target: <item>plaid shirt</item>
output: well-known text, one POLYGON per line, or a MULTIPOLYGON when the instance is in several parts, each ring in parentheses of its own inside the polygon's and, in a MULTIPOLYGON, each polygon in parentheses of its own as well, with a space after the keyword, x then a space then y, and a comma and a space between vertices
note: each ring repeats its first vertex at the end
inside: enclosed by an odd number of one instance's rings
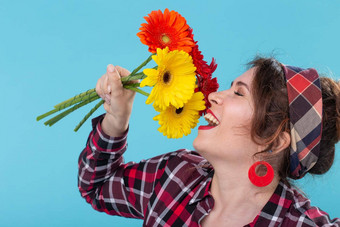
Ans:
MULTIPOLYGON (((79 157, 79 189, 81 194, 94 209, 113 215, 117 215, 132 218, 144 219, 143 226, 200 226, 200 222, 213 208, 214 200, 209 191, 210 186, 214 171, 210 164, 196 152, 183 149, 136 163, 132 162, 124 164, 122 156, 127 146, 127 132, 124 136, 117 138, 109 137, 103 133, 100 123, 102 116, 93 120, 93 130, 88 138, 87 145, 79 157)), ((330 220, 328 214, 315 207, 310 206, 310 202, 294 189, 287 187, 284 183, 280 182, 273 195, 253 222, 246 226, 260 226, 340 226, 340 219, 330 220)))

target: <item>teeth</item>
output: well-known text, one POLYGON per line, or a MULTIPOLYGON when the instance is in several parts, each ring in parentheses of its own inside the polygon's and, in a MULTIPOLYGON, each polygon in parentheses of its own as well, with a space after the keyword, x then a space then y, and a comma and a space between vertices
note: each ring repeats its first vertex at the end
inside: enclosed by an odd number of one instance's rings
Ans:
POLYGON ((217 126, 219 123, 219 122, 211 113, 207 113, 204 117, 208 122, 209 124, 217 126))

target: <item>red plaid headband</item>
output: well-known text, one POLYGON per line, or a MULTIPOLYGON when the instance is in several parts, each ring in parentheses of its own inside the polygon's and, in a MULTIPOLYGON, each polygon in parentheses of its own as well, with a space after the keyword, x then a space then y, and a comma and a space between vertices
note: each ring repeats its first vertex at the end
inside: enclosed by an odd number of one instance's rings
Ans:
POLYGON ((292 179, 297 179, 301 178, 306 174, 308 170, 312 168, 318 160, 320 148, 320 143, 322 131, 322 97, 319 76, 316 70, 312 68, 306 69, 302 69, 297 67, 287 66, 283 65, 286 80, 289 106, 291 137, 290 156, 290 171, 292 179))

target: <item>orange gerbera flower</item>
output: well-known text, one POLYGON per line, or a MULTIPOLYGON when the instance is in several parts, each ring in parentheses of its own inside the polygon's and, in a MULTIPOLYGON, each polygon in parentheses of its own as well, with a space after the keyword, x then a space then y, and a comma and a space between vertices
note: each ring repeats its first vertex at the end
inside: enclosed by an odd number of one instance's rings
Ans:
POLYGON ((157 48, 163 49, 168 46, 170 51, 175 50, 182 50, 188 53, 190 53, 195 44, 192 37, 192 33, 189 29, 191 28, 187 24, 185 18, 181 16, 178 12, 172 11, 165 9, 164 13, 160 10, 156 11, 152 11, 147 17, 144 17, 147 22, 142 24, 140 30, 142 30, 136 34, 140 39, 142 43, 149 46, 149 51, 152 53, 156 53, 157 48))

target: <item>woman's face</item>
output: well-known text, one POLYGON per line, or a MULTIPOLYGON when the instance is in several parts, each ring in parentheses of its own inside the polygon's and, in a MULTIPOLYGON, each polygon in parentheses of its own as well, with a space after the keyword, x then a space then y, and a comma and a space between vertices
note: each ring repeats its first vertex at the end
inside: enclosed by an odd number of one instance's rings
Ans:
POLYGON ((193 145, 195 149, 207 159, 212 158, 216 159, 240 160, 240 156, 250 157, 257 152, 257 145, 251 140, 250 133, 250 126, 254 108, 251 92, 254 73, 254 68, 251 68, 233 81, 230 89, 219 92, 212 93, 208 96, 211 103, 211 107, 205 117, 209 125, 205 126, 199 126, 198 135, 194 141, 193 145))

